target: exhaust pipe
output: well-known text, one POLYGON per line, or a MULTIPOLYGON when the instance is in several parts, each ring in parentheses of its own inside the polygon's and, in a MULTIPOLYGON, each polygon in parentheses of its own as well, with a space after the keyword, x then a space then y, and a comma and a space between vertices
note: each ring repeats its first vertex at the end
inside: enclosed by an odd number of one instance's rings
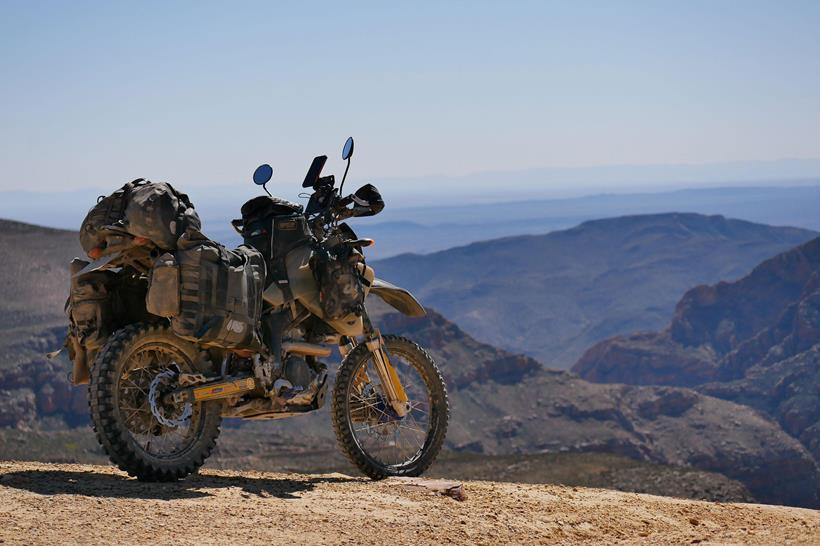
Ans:
POLYGON ((282 349, 288 353, 300 354, 309 356, 322 357, 329 357, 332 352, 330 348, 321 345, 303 342, 284 342, 282 345, 282 349))

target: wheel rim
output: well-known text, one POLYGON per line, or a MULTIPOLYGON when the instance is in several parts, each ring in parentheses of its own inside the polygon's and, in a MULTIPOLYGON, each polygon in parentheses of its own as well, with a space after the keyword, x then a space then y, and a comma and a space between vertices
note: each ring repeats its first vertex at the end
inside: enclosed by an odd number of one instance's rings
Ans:
MULTIPOLYGON (((192 372, 193 368, 189 359, 182 351, 170 345, 162 343, 148 343, 138 347, 130 353, 125 361, 119 374, 117 386, 118 401, 117 407, 123 427, 135 444, 148 455, 160 459, 174 459, 184 454, 194 446, 203 422, 201 404, 194 404, 190 410, 190 416, 177 426, 163 425, 152 412, 149 397, 152 382, 161 374, 170 370, 177 370, 183 372, 192 372)), ((187 414, 182 408, 170 407, 166 405, 163 411, 168 411, 170 416, 187 414)), ((162 387, 166 389, 172 387, 168 381, 164 381, 162 387)))
POLYGON ((370 459, 381 466, 391 468, 404 467, 412 464, 421 457, 430 438, 433 422, 431 393, 423 374, 411 356, 392 349, 389 353, 390 362, 396 370, 407 393, 409 412, 403 418, 399 418, 387 402, 379 382, 372 356, 364 359, 352 374, 346 398, 348 422, 354 440, 360 450, 370 459))

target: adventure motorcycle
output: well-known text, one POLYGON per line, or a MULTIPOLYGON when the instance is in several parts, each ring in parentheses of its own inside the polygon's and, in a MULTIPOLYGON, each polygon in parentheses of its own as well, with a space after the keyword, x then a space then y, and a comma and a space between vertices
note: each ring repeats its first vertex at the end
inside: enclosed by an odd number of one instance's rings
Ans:
MULTIPOLYGON (((316 411, 323 406, 329 381, 325 362, 335 344, 343 357, 332 392, 331 416, 339 446, 357 468, 371 478, 420 475, 431 465, 443 443, 448 422, 448 400, 441 374, 429 354, 408 338, 383 334, 371 323, 363 298, 374 293, 401 313, 423 317, 425 310, 409 292, 376 278, 361 250, 374 241, 357 237, 343 219, 376 214, 384 207, 377 189, 368 184, 347 197, 341 194, 353 151, 353 139, 347 139, 341 157, 348 162, 338 189, 333 176, 320 176, 327 156, 315 157, 302 187, 313 189, 306 208, 272 197, 266 187, 273 173, 268 165, 259 166, 252 179, 267 192, 242 206, 242 218, 231 223, 247 244, 234 252, 207 240, 180 241, 177 252, 168 252, 149 238, 136 236, 118 221, 105 226, 105 240, 87 251, 94 262, 73 261, 72 294, 68 305, 71 324, 67 345, 74 364, 74 384, 88 383, 91 416, 96 435, 112 462, 131 475, 147 481, 174 481, 195 472, 212 452, 223 418, 278 419, 316 411), (216 297, 235 305, 228 310, 206 307, 216 297)), ((124 205, 102 207, 106 215, 123 214, 124 205)), ((130 191, 148 188, 138 181, 130 191)), ((179 202, 187 202, 187 196, 177 194, 179 202)))

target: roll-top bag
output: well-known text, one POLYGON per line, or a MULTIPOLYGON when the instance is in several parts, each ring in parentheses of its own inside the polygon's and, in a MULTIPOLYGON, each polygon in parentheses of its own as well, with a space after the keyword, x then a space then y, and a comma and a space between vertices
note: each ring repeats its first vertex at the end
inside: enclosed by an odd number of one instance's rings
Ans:
POLYGON ((168 183, 156 183, 141 179, 136 179, 107 196, 101 196, 95 206, 90 209, 82 223, 79 236, 81 245, 86 253, 90 253, 94 247, 104 249, 112 236, 120 236, 123 231, 135 237, 147 238, 158 247, 165 250, 175 250, 180 237, 191 230, 198 231, 201 227, 201 222, 191 202, 186 194, 179 192, 168 183))

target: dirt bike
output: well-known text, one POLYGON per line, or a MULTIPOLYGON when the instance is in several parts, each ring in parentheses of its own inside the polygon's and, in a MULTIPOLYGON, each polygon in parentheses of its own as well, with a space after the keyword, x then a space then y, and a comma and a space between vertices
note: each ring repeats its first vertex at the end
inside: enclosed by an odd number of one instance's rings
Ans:
MULTIPOLYGON (((214 449, 223 418, 276 419, 308 414, 323 407, 329 382, 326 364, 319 359, 331 357, 331 346, 336 346, 342 357, 331 395, 331 416, 339 447, 359 470, 373 479, 395 476, 418 476, 432 464, 444 441, 448 420, 448 398, 439 369, 426 351, 408 338, 381 334, 371 321, 363 298, 375 294, 397 310, 411 316, 424 316, 425 310, 408 291, 376 278, 373 269, 365 263, 363 249, 373 241, 357 237, 344 219, 378 213, 384 205, 377 190, 368 184, 347 197, 342 192, 353 150, 352 137, 345 143, 342 158, 347 162, 342 182, 337 189, 334 176, 320 176, 327 157, 315 157, 302 187, 313 188, 306 209, 271 196, 267 189, 273 170, 264 164, 255 171, 253 180, 267 192, 243 205, 243 218, 232 221, 237 232, 266 258, 265 281, 257 327, 259 343, 227 348, 182 337, 175 332, 171 320, 146 312, 144 300, 122 297, 129 315, 90 355, 89 402, 94 431, 114 464, 131 475, 146 481, 172 481, 195 473, 214 449)), ((160 277, 158 261, 163 253, 149 242, 123 231, 102 257, 82 269, 81 274, 105 271, 119 279, 110 290, 144 294, 149 280, 160 277)))

